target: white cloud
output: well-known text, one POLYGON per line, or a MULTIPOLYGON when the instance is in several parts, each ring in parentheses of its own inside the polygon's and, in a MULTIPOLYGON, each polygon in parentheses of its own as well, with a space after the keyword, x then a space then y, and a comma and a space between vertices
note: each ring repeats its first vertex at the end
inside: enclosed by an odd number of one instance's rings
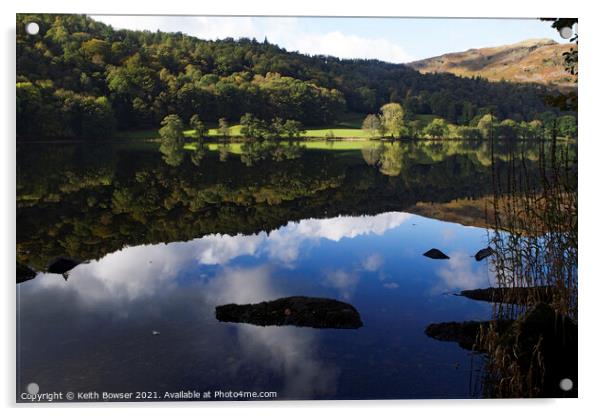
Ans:
POLYGON ((362 269, 366 271, 373 272, 374 272, 380 269, 383 263, 383 259, 381 255, 375 253, 366 258, 362 263, 362 269))
POLYGON ((335 56, 341 58, 351 58, 378 59, 395 63, 411 62, 416 59, 409 55, 402 46, 390 40, 383 38, 367 37, 344 33, 339 30, 311 31, 304 27, 304 18, 293 18, 221 17, 177 16, 123 16, 91 15, 95 19, 101 21, 119 29, 124 28, 136 30, 145 30, 171 32, 182 32, 203 39, 215 40, 230 37, 237 39, 241 37, 255 38, 261 41, 266 37, 269 41, 289 50, 312 55, 318 54, 335 56))
MULTIPOLYGON (((226 371, 231 371, 234 378, 239 371, 247 371, 245 364, 252 363, 270 368, 274 373, 283 375, 284 385, 282 394, 297 397, 309 398, 316 395, 332 394, 336 389, 336 380, 339 372, 332 364, 319 360, 316 351, 318 342, 317 333, 311 329, 291 327, 262 327, 251 325, 226 324, 236 327, 239 355, 244 358, 241 365, 228 368, 226 371)), ((209 304, 224 304, 231 303, 244 304, 276 299, 288 295, 279 290, 268 266, 249 268, 224 268, 220 274, 206 284, 202 291, 209 304)))
POLYGON ((446 261, 445 266, 440 268, 436 273, 441 279, 440 285, 435 286, 434 291, 446 289, 449 290, 483 288, 489 286, 489 279, 487 265, 486 263, 478 263, 467 252, 454 252, 450 254, 450 259, 446 261))
POLYGON ((159 30, 163 32, 180 32, 204 39, 213 40, 231 37, 236 39, 242 37, 256 37, 260 35, 259 29, 253 19, 248 17, 224 18, 226 17, 170 16, 145 16, 91 15, 94 19, 110 25, 116 29, 149 30, 153 32, 159 30))
POLYGON ((204 293, 210 303, 219 304, 224 304, 235 303, 240 304, 257 303, 263 301, 276 299, 285 296, 275 288, 272 280, 270 268, 266 266, 260 266, 251 268, 231 268, 227 267, 222 270, 218 276, 208 282, 206 287, 204 293))
POLYGON ((389 62, 398 63, 403 63, 415 60, 402 47, 387 40, 382 38, 367 38, 354 35, 348 35, 338 31, 323 33, 301 33, 294 39, 288 40, 284 45, 289 45, 290 48, 304 53, 336 56, 342 58, 353 58, 378 59, 389 62))
MULTIPOLYGON (((235 379, 239 375, 248 376, 248 368, 268 368, 270 374, 283 380, 280 395, 298 398, 312 398, 335 393, 339 371, 335 365, 319 357, 320 333, 310 328, 284 327, 262 327, 244 324, 217 323, 212 315, 215 305, 230 303, 252 303, 279 298, 288 295, 278 288, 278 279, 273 276, 269 267, 225 267, 214 277, 195 286, 193 290, 173 284, 174 273, 195 261, 193 242, 129 248, 109 255, 99 261, 74 268, 67 283, 57 274, 46 274, 36 277, 25 290, 30 291, 35 288, 49 289, 58 288, 65 289, 52 293, 27 294, 27 299, 31 299, 29 313, 36 317, 43 316, 50 309, 52 316, 68 313, 67 319, 72 320, 82 314, 84 318, 76 326, 95 324, 94 318, 88 319, 88 307, 106 316, 129 318, 123 326, 146 330, 157 321, 160 325, 163 311, 172 311, 173 302, 185 302, 175 307, 199 312, 197 324, 202 325, 202 337, 210 341, 206 343, 189 342, 200 349, 192 352, 205 360, 226 365, 213 365, 220 371, 216 383, 235 379), (65 299, 73 303, 66 309, 58 304, 65 299), (153 295, 149 300, 131 298, 136 295, 153 295), (74 297, 51 296, 62 295, 70 290, 74 297), (162 300, 157 295, 160 290, 168 295, 162 300), (183 252, 184 258, 173 256, 183 252), (224 360, 234 356, 233 362, 224 360), (230 336, 235 330, 235 337, 230 336)), ((170 319, 163 336, 178 328, 170 319)), ((30 314, 29 325, 35 320, 30 314)), ((134 337, 141 333, 134 331, 134 337)))
MULTIPOLYGON (((291 223, 287 224, 286 228, 307 238, 323 238, 337 242, 344 238, 353 238, 361 235, 372 234, 381 235, 388 230, 398 226, 409 218, 411 214, 395 212, 391 212, 370 216, 363 215, 355 217, 349 216, 342 216, 326 219, 313 219, 303 220, 297 223, 291 223)), ((271 238, 273 233, 269 233, 271 238)))
MULTIPOLYGON (((380 235, 406 221, 412 214, 391 212, 370 216, 342 216, 325 219, 309 219, 293 222, 273 231, 249 235, 238 234, 234 236, 218 234, 209 235, 187 242, 128 247, 86 264, 80 265, 71 271, 68 284, 70 290, 76 291, 83 303, 92 304, 105 301, 118 302, 150 297, 174 284, 177 276, 188 270, 204 280, 196 265, 219 265, 224 267, 223 272, 229 282, 227 286, 237 288, 235 292, 246 293, 250 298, 235 298, 238 304, 260 299, 264 296, 251 296, 260 289, 264 290, 267 271, 262 269, 243 273, 227 265, 233 260, 242 256, 258 256, 265 253, 269 259, 290 267, 298 258, 303 244, 316 244, 322 239, 338 242, 342 239, 372 234, 380 235)), ((375 272, 382 266, 383 260, 378 254, 372 254, 363 261, 360 269, 345 276, 340 272, 334 272, 328 279, 329 285, 341 290, 347 297, 351 296, 359 278, 357 272, 366 271, 375 272)), ((64 279, 48 274, 47 278, 35 279, 41 287, 64 285, 64 279)))
MULTIPOLYGON (((321 360, 318 352, 319 346, 319 332, 308 328, 284 327, 260 327, 248 325, 237 325, 238 344, 243 356, 257 365, 265 366, 272 369, 275 374, 281 374, 284 382, 282 396, 290 396, 298 398, 315 398, 315 396, 331 395, 337 391, 337 379, 340 373, 338 369, 333 363, 326 360, 321 360)), ((248 371, 244 366, 237 371, 248 371)))
POLYGON ((289 263, 296 260, 299 254, 301 244, 307 241, 316 241, 323 239, 337 242, 344 238, 354 238, 358 236, 371 234, 382 235, 388 230, 398 226, 411 217, 411 214, 396 212, 392 212, 369 216, 342 216, 326 219, 308 219, 297 222, 289 222, 286 226, 274 231, 270 232, 267 250, 270 256, 285 263, 289 263))
POLYGON ((266 237, 265 233, 246 235, 239 234, 235 236, 216 234, 203 237, 194 241, 195 249, 199 263, 211 265, 214 264, 225 264, 232 259, 244 255, 255 255, 260 245, 265 241, 266 237))
POLYGON ((337 270, 326 273, 326 277, 324 281, 325 285, 336 289, 339 293, 342 298, 346 300, 350 300, 354 293, 357 286, 359 282, 359 276, 354 272, 350 272, 343 270, 337 270))
POLYGON ((445 226, 441 231, 441 241, 444 243, 448 244, 452 242, 457 238, 456 234, 456 230, 457 231, 455 227, 449 227, 445 226))
MULTIPOLYGON (((105 301, 119 302, 152 296, 159 290, 164 290, 169 286, 174 284, 174 280, 180 271, 188 265, 194 265, 194 246, 186 243, 171 243, 173 244, 144 245, 133 247, 128 247, 107 255, 99 260, 80 265, 72 270, 69 275, 68 288, 78 294, 81 301, 87 304, 92 304, 105 301)), ((39 281, 42 287, 53 287, 66 284, 62 279, 53 274, 49 274, 39 281)))

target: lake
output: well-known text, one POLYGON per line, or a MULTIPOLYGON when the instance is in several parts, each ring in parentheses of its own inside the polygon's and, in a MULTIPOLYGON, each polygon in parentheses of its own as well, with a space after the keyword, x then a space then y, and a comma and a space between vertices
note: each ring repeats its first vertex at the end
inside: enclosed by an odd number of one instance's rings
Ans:
MULTIPOLYGON (((140 399, 155 400, 182 391, 210 392, 213 400, 216 392, 275 392, 277 399, 354 399, 473 398, 482 396, 483 357, 452 343, 429 338, 424 332, 429 323, 491 319, 492 305, 453 295, 461 290, 495 286, 495 275, 488 259, 477 263, 473 254, 488 245, 491 223, 485 209, 491 195, 493 166, 502 174, 509 169, 509 146, 457 141, 350 146, 311 146, 294 159, 260 160, 247 167, 235 150, 221 159, 217 151, 210 151, 195 165, 186 152, 178 164, 167 164, 155 143, 105 144, 19 144, 17 148, 17 260, 39 271, 35 278, 17 285, 17 400, 30 382, 39 384, 40 392, 148 392, 140 399), (216 305, 265 302, 290 296, 308 296, 334 299, 349 303, 358 310, 364 325, 357 329, 336 329, 221 322, 215 318, 216 305), (49 262, 60 255, 84 261, 65 275, 44 272, 49 262), (434 247, 451 257, 447 260, 435 260, 422 255, 434 247)), ((520 145, 526 168, 537 174, 537 146, 520 145)))

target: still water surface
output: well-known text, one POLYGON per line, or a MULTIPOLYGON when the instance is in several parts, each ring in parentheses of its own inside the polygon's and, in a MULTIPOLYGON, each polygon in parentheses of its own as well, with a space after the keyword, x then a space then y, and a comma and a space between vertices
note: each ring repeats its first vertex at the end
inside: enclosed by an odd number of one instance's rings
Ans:
MULTIPOLYGON (((26 145, 18 148, 17 203, 17 259, 41 271, 56 256, 65 255, 87 261, 73 269, 68 276, 40 272, 35 279, 18 284, 18 393, 33 381, 40 385, 40 392, 60 391, 175 392, 182 390, 277 392, 279 399, 455 398, 479 397, 478 382, 482 359, 452 343, 435 341, 424 334, 425 326, 434 322, 490 319, 491 306, 452 295, 460 290, 492 286, 494 278, 487 261, 475 262, 474 253, 487 245, 488 232, 479 202, 489 195, 490 150, 485 144, 401 145, 376 158, 369 150, 308 150, 298 159, 243 166, 236 154, 221 162, 212 151, 199 167, 186 160, 178 167, 168 166, 153 146, 60 146, 26 145), (216 321, 215 306, 230 303, 251 303, 298 295, 332 298, 348 302, 358 310, 365 325, 358 329, 319 329, 288 326, 265 327, 216 321), (450 255, 450 260, 432 260, 421 254, 434 247, 450 255)), ((503 166, 504 154, 500 150, 497 162, 503 166)))

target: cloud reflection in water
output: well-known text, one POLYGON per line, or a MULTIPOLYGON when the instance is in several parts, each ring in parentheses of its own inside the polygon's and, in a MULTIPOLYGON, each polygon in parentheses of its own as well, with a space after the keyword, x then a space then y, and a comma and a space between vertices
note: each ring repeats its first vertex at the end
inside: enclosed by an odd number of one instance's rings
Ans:
MULTIPOLYGON (((78 331, 94 332, 99 323, 98 318, 124 322, 138 333, 163 322, 160 332, 162 339, 177 331, 178 322, 161 320, 162 313, 186 313, 211 314, 215 305, 229 303, 253 303, 296 294, 289 293, 277 273, 295 267, 302 251, 319 244, 320 240, 339 241, 367 235, 379 236, 403 223, 411 214, 393 212, 372 216, 346 217, 341 216, 328 219, 310 219, 290 223, 276 230, 249 235, 210 235, 187 242, 128 247, 72 269, 68 282, 55 275, 45 274, 23 286, 23 292, 32 305, 50 305, 30 310, 34 316, 45 310, 58 315, 79 317, 78 331), (247 265, 234 264, 235 260, 246 257, 262 259, 259 264, 247 265), (53 303, 59 293, 68 303, 53 303), (179 306, 170 304, 170 300, 183 303, 179 306)), ((206 355, 211 362, 205 365, 219 365, 225 379, 236 380, 246 376, 249 368, 263 368, 282 382, 282 396, 301 398, 321 397, 336 394, 338 372, 337 366, 320 358, 318 350, 323 332, 308 328, 286 327, 260 327, 244 324, 226 324, 213 321, 210 316, 199 317, 204 324, 196 337, 218 340, 221 344, 234 337, 234 344, 208 352, 198 351, 199 357, 206 355)), ((335 270, 327 275, 327 283, 347 299, 352 296, 362 271, 375 272, 383 265, 383 258, 377 253, 372 253, 356 265, 356 271, 335 270)), ((71 362, 72 366, 85 368, 85 363, 71 362)), ((132 339, 128 341, 131 346, 143 341, 132 339)), ((140 349, 154 348, 141 343, 140 349)), ((34 324, 32 318, 22 325, 34 324)))

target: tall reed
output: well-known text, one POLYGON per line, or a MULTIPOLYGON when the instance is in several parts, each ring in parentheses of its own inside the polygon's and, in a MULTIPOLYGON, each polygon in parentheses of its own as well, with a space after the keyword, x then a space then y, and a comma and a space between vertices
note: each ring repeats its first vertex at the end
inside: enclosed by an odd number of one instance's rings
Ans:
POLYGON ((560 146, 553 128, 551 138, 538 140, 538 153, 537 168, 533 171, 532 164, 526 156, 524 145, 507 145, 507 164, 496 163, 493 147, 501 145, 490 137, 493 198, 491 211, 494 227, 489 236, 490 244, 495 253, 490 262, 498 286, 510 294, 513 288, 528 288, 519 303, 502 301, 493 304, 493 319, 490 326, 482 331, 477 342, 480 348, 488 353, 484 382, 484 394, 493 397, 537 397, 543 394, 543 381, 546 370, 541 347, 543 339, 539 339, 531 349, 529 366, 519 365, 516 349, 508 335, 500 332, 496 325, 502 320, 517 320, 537 304, 544 301, 550 304, 557 316, 577 322, 577 160, 575 148, 565 142, 560 146), (541 287, 545 287, 547 295, 543 300, 541 287))

